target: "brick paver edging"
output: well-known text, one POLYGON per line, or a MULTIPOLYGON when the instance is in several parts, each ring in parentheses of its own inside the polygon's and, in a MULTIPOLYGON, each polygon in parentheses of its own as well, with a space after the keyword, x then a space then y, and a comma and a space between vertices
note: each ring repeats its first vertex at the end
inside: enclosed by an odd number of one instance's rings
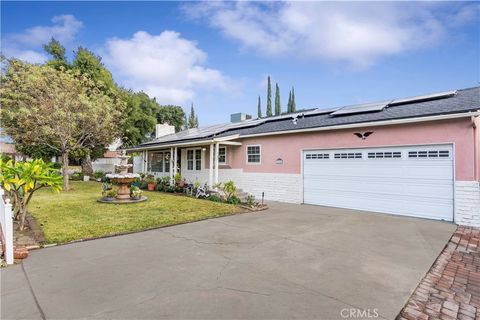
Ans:
POLYGON ((402 320, 425 319, 443 319, 448 320, 452 319, 469 320, 480 319, 480 229, 459 226, 448 243, 427 274, 420 283, 397 318, 402 320))

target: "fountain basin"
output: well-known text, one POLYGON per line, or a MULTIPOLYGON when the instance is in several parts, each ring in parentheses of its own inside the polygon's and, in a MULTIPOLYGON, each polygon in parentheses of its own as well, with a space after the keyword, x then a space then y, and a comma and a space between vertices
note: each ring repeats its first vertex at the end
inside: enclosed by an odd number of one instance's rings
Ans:
POLYGON ((99 199, 96 201, 101 203, 118 204, 126 204, 142 202, 147 200, 148 198, 144 196, 141 197, 137 199, 133 198, 123 199, 114 198, 113 200, 107 200, 104 198, 99 199))

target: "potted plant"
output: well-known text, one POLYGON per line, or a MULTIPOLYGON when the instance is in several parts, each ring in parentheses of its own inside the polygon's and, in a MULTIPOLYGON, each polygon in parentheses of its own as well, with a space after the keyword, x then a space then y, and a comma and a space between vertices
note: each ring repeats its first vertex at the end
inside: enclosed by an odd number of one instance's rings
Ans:
POLYGON ((145 180, 147 184, 147 190, 150 191, 154 191, 155 189, 156 181, 153 175, 148 175, 145 180))
POLYGON ((104 200, 107 201, 113 201, 115 198, 117 194, 115 190, 114 189, 110 189, 103 192, 104 200))
POLYGON ((177 172, 174 177, 175 183, 178 187, 183 188, 185 187, 185 180, 182 179, 181 174, 177 172))
POLYGON ((141 199, 143 192, 139 187, 134 186, 132 187, 131 188, 131 193, 130 195, 133 200, 137 200, 141 199))

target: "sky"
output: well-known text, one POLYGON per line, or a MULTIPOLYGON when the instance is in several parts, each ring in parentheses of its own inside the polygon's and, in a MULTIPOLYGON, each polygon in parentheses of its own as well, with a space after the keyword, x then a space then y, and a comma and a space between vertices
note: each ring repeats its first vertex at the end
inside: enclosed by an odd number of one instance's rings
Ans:
POLYGON ((15 2, 1 1, 1 48, 4 55, 40 64, 49 58, 41 48, 53 36, 66 47, 69 59, 79 46, 86 47, 100 56, 117 83, 127 88, 145 92, 162 104, 176 104, 188 111, 193 102, 201 126, 228 122, 230 114, 242 111, 257 116, 257 100, 260 95, 265 114, 267 75, 280 87, 282 109, 286 110, 289 91, 294 86, 297 108, 328 108, 470 87, 480 85, 480 4, 473 2, 296 2, 172 2, 72 2, 15 2))

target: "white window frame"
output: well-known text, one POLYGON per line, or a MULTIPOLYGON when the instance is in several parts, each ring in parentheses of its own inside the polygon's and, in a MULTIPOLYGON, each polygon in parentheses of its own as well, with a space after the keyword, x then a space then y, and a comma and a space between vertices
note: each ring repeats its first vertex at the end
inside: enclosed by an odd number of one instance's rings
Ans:
POLYGON ((169 150, 165 150, 163 151, 153 151, 148 153, 148 167, 147 165, 148 172, 161 173, 169 173, 171 168, 170 160, 171 159, 167 160, 165 158, 166 154, 170 154, 170 152, 169 150), (162 171, 154 171, 152 170, 151 161, 151 157, 155 154, 162 154, 161 158, 162 164, 162 171), (165 171, 165 164, 167 164, 168 162, 169 171, 165 171))
POLYGON ((246 152, 246 163, 250 165, 260 165, 262 162, 262 150, 261 145, 257 144, 259 145, 247 145, 245 150, 246 152), (249 162, 248 155, 249 157, 248 150, 249 147, 258 147, 259 149, 259 162, 249 162))
POLYGON ((186 170, 189 171, 201 171, 203 166, 202 163, 203 162, 202 157, 202 148, 188 148, 190 149, 186 149, 186 170), (188 160, 189 162, 188 156, 188 152, 191 151, 193 152, 193 165, 192 169, 189 169, 188 166, 188 160), (196 164, 197 160, 201 161, 200 162, 200 169, 196 169, 196 164), (196 157, 197 150, 198 151, 200 151, 200 158, 198 159, 196 157))
POLYGON ((226 165, 227 163, 227 147, 225 146, 220 146, 219 148, 218 163, 221 165, 226 165), (220 161, 220 149, 224 149, 225 151, 224 155, 225 157, 225 161, 220 161))

